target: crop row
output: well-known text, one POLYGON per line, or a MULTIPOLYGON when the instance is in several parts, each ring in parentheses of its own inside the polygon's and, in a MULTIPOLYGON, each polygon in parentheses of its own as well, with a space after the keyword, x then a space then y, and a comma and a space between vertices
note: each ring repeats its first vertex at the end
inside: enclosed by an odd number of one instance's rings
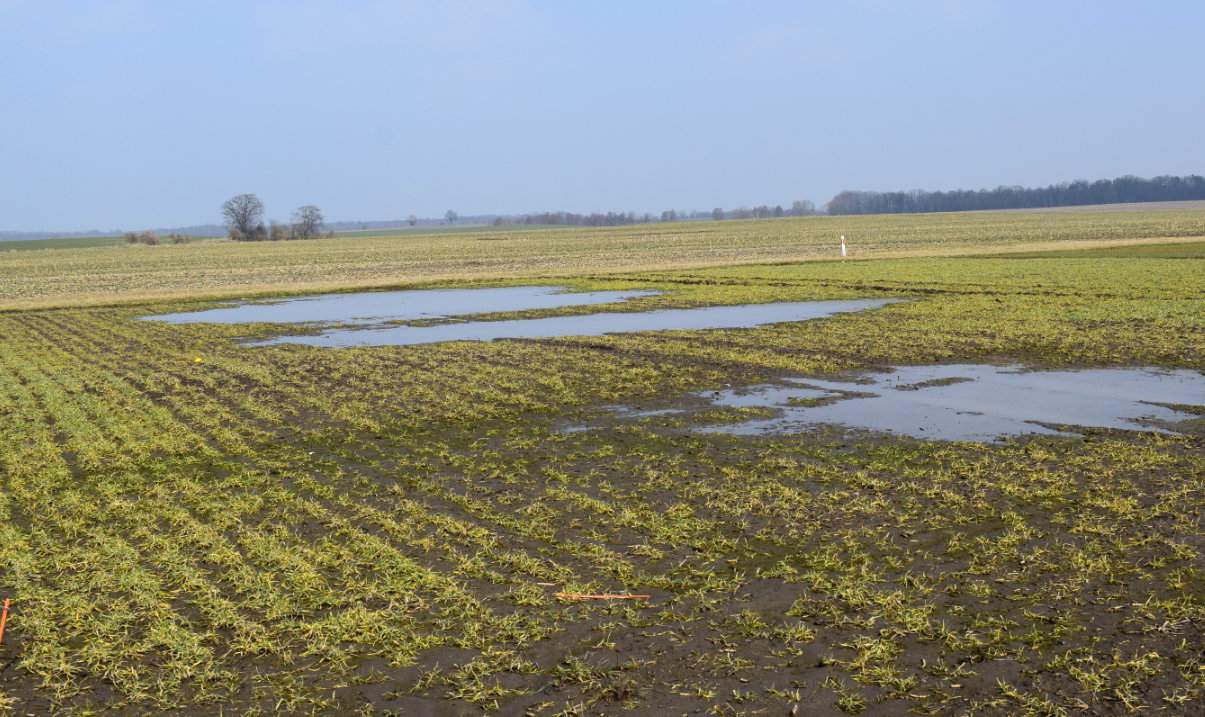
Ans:
POLYGON ((687 393, 790 374, 825 373, 936 361, 1017 360, 1040 365, 1149 364, 1205 370, 1200 262, 1155 257, 1130 261, 957 259, 651 273, 573 282, 582 287, 649 285, 666 290, 644 307, 867 295, 912 298, 879 311, 756 329, 341 350, 240 346, 237 337, 268 334, 268 326, 173 326, 137 320, 149 307, 30 311, 0 315, 0 587, 15 605, 0 658, 0 710, 65 713, 175 711, 261 713, 400 713, 432 698, 541 714, 617 711, 621 705, 737 713, 815 705, 853 713, 869 708, 937 714, 1190 713, 1205 695, 1200 646, 1205 615, 1200 506, 1205 469, 1201 432, 1173 435, 1094 431, 1087 440, 1023 439, 992 445, 932 443, 816 430, 804 437, 752 439, 687 431, 694 418, 655 416, 636 421, 607 420, 607 405, 670 405, 687 393), (630 591, 652 596, 648 602, 566 603, 556 594, 630 591))

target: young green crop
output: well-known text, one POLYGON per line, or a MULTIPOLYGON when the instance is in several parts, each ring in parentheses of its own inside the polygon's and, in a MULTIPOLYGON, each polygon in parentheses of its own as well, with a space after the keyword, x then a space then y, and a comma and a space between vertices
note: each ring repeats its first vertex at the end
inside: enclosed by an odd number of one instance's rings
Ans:
MULTIPOLYGON (((169 325, 135 320, 152 311, 196 307, 196 302, 0 313, 0 594, 13 598, 13 611, 0 654, 0 713, 403 714, 441 703, 478 710, 538 714, 611 714, 627 709, 714 713, 1131 714, 1193 714, 1205 696, 1200 649, 1205 613, 1200 497, 1205 487, 1205 428, 1198 420, 1184 435, 1092 430, 1082 439, 1022 438, 991 445, 927 442, 819 428, 797 436, 748 438, 683 430, 723 413, 618 420, 608 405, 672 406, 688 393, 782 377, 932 362, 1017 361, 1037 366, 1150 365, 1205 370, 1205 259, 1189 250, 1115 256, 917 258, 561 276, 555 282, 583 288, 653 287, 666 292, 617 309, 892 295, 912 299, 880 310, 753 329, 338 350, 285 346, 246 348, 235 339, 270 334, 270 326, 169 325), (652 600, 565 604, 554 597, 560 591, 650 593, 652 600)), ((992 219, 937 218, 915 230, 965 231, 965 220, 990 233, 992 219)))

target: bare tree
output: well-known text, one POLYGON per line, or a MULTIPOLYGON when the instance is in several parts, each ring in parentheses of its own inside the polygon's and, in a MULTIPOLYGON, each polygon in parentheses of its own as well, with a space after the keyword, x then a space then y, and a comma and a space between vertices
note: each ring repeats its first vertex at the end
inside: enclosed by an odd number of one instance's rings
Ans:
POLYGON ((407 219, 408 224, 412 227, 417 224, 418 219, 415 214, 410 214, 407 219))
POLYGON ((154 231, 148 230, 140 232, 129 232, 124 235, 126 242, 130 244, 143 244, 151 246, 159 245, 160 241, 158 236, 154 231))
POLYGON ((449 224, 454 224, 459 217, 458 213, 456 211, 449 209, 445 214, 445 218, 449 224))
POLYGON ((317 237, 321 232, 324 222, 320 208, 315 205, 305 205, 298 208, 294 214, 292 228, 293 238, 306 239, 317 237))
POLYGON ((272 241, 281 241, 289 239, 290 234, 290 230, 288 226, 273 220, 269 224, 267 238, 272 241))
POLYGON ((723 208, 717 207, 712 210, 711 215, 712 219, 716 221, 724 220, 724 213, 723 208))
POLYGON ((816 211, 814 203, 808 200, 795 200, 792 205, 791 213, 797 216, 807 216, 815 214, 816 211))
POLYGON ((222 212, 231 236, 234 240, 255 240, 261 232, 262 224, 263 204, 256 195, 247 193, 238 195, 226 201, 222 207, 222 212))

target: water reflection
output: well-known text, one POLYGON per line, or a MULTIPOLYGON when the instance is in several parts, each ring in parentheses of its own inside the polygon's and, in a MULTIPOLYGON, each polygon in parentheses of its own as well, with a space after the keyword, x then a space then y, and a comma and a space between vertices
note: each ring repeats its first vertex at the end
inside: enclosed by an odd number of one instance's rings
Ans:
POLYGON ((794 302, 709 307, 693 309, 669 309, 644 312, 614 312, 517 320, 461 322, 428 326, 400 326, 365 329, 332 329, 316 335, 282 336, 254 343, 260 345, 287 343, 329 347, 408 345, 467 340, 480 341, 521 338, 548 338, 570 336, 595 336, 612 333, 694 329, 742 328, 774 323, 800 321, 825 317, 840 313, 878 308, 897 300, 891 299, 864 299, 858 300, 794 302))
POLYGON ((810 425, 831 424, 929 439, 977 441, 989 441, 1020 434, 1072 435, 1053 426, 1077 426, 1167 432, 1194 415, 1159 404, 1205 406, 1205 375, 1188 370, 1112 369, 1049 371, 1025 371, 1015 366, 949 365, 900 367, 890 374, 871 374, 859 380, 842 381, 802 378, 790 380, 793 385, 768 385, 726 390, 704 396, 714 405, 730 407, 762 407, 776 409, 777 416, 702 430, 738 434, 776 434, 806 430, 810 425))
POLYGON ((152 316, 147 319, 179 324, 204 323, 269 323, 378 325, 388 321, 408 321, 443 318, 473 314, 556 308, 609 303, 654 295, 660 292, 644 290, 572 292, 561 286, 521 286, 496 288, 407 290, 401 291, 376 291, 309 296, 278 300, 244 303, 238 306, 152 316))

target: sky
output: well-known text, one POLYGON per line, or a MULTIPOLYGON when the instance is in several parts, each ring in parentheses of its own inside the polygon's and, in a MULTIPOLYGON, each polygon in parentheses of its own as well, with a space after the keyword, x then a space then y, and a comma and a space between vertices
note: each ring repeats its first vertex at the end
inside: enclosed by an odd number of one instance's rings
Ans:
POLYGON ((1115 1, 941 0, 750 1, 696 0, 430 0, 426 2, 371 0, 197 0, 0 0, 0 229, 29 231, 161 227, 220 222, 220 204, 235 193, 256 192, 272 218, 286 220, 298 205, 317 203, 330 221, 489 213, 689 210, 827 200, 840 190, 943 189, 1045 184, 1079 178, 1205 173, 1205 4, 1199 0, 1115 1))

